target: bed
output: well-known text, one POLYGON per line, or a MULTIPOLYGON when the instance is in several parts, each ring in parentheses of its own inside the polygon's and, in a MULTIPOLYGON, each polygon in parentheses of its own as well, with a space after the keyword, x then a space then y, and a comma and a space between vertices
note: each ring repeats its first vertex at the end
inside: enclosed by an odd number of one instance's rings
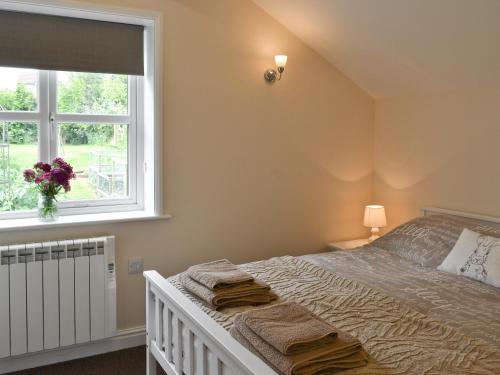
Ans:
MULTIPOLYGON (((436 267, 456 240, 463 226, 500 237, 500 219, 437 209, 424 209, 422 219, 400 227, 372 244, 353 251, 333 252, 297 257, 282 257, 240 265, 243 269, 269 284, 282 300, 298 302, 337 327, 357 337, 370 355, 370 362, 366 367, 342 372, 345 374, 500 374, 500 289, 467 278, 438 271, 436 267)), ((277 373, 262 360, 239 344, 228 332, 233 316, 243 308, 237 308, 215 311, 204 305, 183 290, 176 277, 166 279, 154 271, 146 271, 145 275, 147 292, 146 300, 147 322, 147 375, 156 374, 156 361, 170 375, 218 375, 241 374, 276 375, 277 373)))

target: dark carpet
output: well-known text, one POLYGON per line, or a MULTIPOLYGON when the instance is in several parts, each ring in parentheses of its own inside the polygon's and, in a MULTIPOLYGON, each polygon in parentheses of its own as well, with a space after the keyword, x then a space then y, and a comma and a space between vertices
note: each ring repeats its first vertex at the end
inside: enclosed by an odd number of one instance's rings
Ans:
MULTIPOLYGON (((85 358, 52 365, 8 374, 9 375, 144 375, 146 366, 146 348, 143 346, 85 358)), ((166 374, 158 367, 157 375, 161 375, 166 374)))

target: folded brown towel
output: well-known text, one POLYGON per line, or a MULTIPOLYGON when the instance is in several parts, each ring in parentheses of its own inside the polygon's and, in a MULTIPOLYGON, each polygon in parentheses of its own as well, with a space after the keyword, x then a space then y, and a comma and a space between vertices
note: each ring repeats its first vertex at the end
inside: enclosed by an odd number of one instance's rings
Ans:
POLYGON ((334 327, 327 323, 299 304, 294 302, 283 303, 264 308, 254 310, 243 313, 241 317, 243 323, 257 335, 283 354, 289 355, 306 351, 332 343, 337 338, 337 333, 334 327))
POLYGON ((312 375, 324 373, 334 373, 343 370, 355 368, 366 365, 368 360, 367 356, 358 340, 342 332, 338 332, 338 336, 333 343, 304 352, 291 355, 285 355, 258 336, 250 329, 246 325, 243 321, 240 314, 235 317, 234 324, 230 331, 231 335, 250 350, 261 357, 267 362, 280 372, 287 375, 312 375))
POLYGON ((212 290, 216 290, 220 288, 225 288, 234 286, 236 284, 247 283, 251 283, 254 279, 251 275, 241 270, 236 266, 227 260, 225 259, 192 266, 188 268, 187 273, 192 279, 212 290))
POLYGON ((224 288, 217 290, 212 290, 192 279, 187 273, 182 273, 179 278, 181 285, 187 290, 209 304, 216 308, 265 304, 277 299, 276 295, 270 291, 270 287, 266 284, 258 280, 256 280, 250 284, 246 283, 229 288, 224 288))

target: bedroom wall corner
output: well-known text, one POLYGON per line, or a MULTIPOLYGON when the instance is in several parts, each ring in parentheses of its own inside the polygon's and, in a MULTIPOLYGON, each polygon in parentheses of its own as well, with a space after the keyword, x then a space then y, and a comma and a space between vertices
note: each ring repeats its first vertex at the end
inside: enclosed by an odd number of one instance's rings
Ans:
POLYGON ((388 229, 418 215, 420 207, 431 206, 500 217, 500 201, 497 196, 500 189, 500 170, 497 165, 500 155, 498 144, 500 137, 500 117, 499 108, 500 87, 476 88, 381 99, 375 101, 374 150, 374 192, 376 200, 387 206, 389 225, 388 229))

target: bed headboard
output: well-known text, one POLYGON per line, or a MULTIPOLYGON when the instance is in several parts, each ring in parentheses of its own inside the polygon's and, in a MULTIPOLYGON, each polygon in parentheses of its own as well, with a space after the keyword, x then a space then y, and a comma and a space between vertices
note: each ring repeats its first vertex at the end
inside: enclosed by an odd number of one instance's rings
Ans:
POLYGON ((439 208, 430 207, 428 208, 421 208, 422 216, 429 216, 435 214, 444 214, 474 219, 486 221, 497 223, 500 223, 500 218, 499 218, 477 214, 470 213, 459 211, 452 210, 439 208))

